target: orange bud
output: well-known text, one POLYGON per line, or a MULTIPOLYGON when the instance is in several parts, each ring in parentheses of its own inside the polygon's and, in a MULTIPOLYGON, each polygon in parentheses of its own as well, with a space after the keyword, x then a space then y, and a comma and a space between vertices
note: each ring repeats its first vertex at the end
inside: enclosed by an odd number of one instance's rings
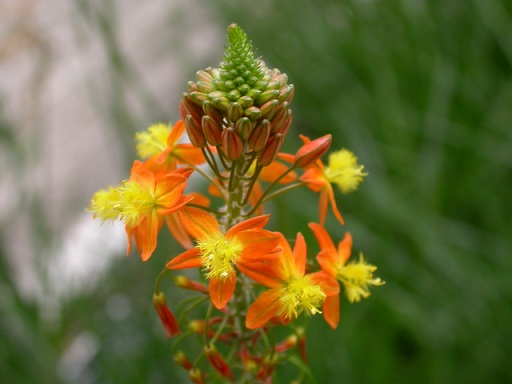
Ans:
POLYGON ((215 346, 213 344, 210 346, 206 345, 204 348, 206 356, 213 368, 217 370, 223 377, 226 377, 234 381, 234 377, 229 366, 223 358, 219 353, 215 346))
POLYGON ((278 354, 279 353, 286 351, 289 349, 293 348, 297 345, 298 341, 298 339, 296 335, 290 335, 285 341, 277 345, 276 346, 275 350, 278 354))
POLYGON ((179 325, 175 317, 168 307, 166 302, 165 295, 161 292, 153 295, 153 303, 156 310, 159 316, 165 330, 167 338, 174 336, 180 333, 179 325))
POLYGON ((245 115, 246 116, 253 121, 254 121, 261 117, 262 115, 262 113, 260 109, 254 106, 250 106, 252 107, 246 108, 244 113, 245 115))
POLYGON ((183 351, 178 351, 175 355, 174 353, 173 359, 176 363, 182 367, 187 370, 191 370, 193 368, 193 364, 190 361, 186 356, 183 351))
POLYGON ((288 107, 288 103, 284 102, 276 112, 274 116, 271 120, 273 129, 273 132, 279 132, 291 113, 288 107))
POLYGON ((198 368, 194 368, 189 371, 189 377, 191 381, 195 384, 204 384, 205 382, 205 374, 198 368))
POLYGON ((237 132, 240 136, 243 141, 247 141, 252 131, 253 127, 253 123, 246 117, 242 117, 235 123, 235 128, 237 132))
POLYGON ((236 123, 240 117, 242 117, 244 110, 237 102, 232 102, 229 106, 227 110, 227 114, 228 120, 232 122, 232 123, 236 123))
POLYGON ((204 115, 202 118, 201 123, 203 130, 204 136, 206 140, 210 145, 215 146, 219 145, 221 142, 221 137, 222 129, 209 115, 204 115))
POLYGON ((202 108, 193 101, 190 95, 185 93, 182 98, 180 102, 180 111, 183 121, 187 115, 191 115, 195 121, 199 126, 203 113, 202 108))
POLYGON ((204 136, 203 132, 201 128, 192 117, 191 115, 187 115, 184 120, 186 130, 191 143, 198 148, 203 148, 206 144, 206 140, 204 136))
POLYGON ((328 134, 303 145, 295 154, 295 166, 300 168, 304 168, 311 164, 317 160, 325 154, 328 150, 331 144, 332 140, 332 135, 328 134))
POLYGON ((232 127, 229 127, 222 131, 222 148, 227 158, 232 161, 238 159, 242 155, 243 151, 243 143, 240 137, 232 127))
POLYGON ((259 161, 263 166, 267 166, 273 162, 277 155, 284 141, 284 137, 281 133, 277 133, 268 139, 267 143, 265 147, 259 155, 259 161))
POLYGON ((255 127, 250 136, 248 140, 249 147, 256 152, 260 152, 265 146, 269 137, 271 129, 271 125, 268 119, 264 119, 255 127))
POLYGON ((180 275, 176 277, 175 282, 176 286, 180 287, 181 288, 192 290, 200 292, 207 293, 209 292, 208 289, 205 285, 199 283, 191 280, 187 277, 182 275, 180 275))
POLYGON ((203 110, 204 114, 209 116, 220 126, 222 126, 223 121, 223 117, 222 116, 214 107, 211 101, 208 100, 203 103, 203 110))
POLYGON ((273 357, 266 356, 263 360, 260 366, 257 376, 258 379, 264 381, 271 377, 272 373, 273 373, 276 362, 276 360, 275 356, 273 357))

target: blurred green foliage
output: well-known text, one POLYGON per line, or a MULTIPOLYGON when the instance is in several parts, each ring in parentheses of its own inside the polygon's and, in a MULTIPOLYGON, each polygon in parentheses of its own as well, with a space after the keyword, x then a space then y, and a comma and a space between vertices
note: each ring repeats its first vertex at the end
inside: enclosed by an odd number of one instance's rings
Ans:
MULTIPOLYGON (((268 0, 259 2, 218 0, 199 4, 221 31, 233 20, 243 27, 268 65, 285 71, 296 88, 293 125, 285 149, 294 152, 299 132, 313 137, 333 133, 333 148, 346 147, 354 151, 370 175, 354 195, 336 196, 347 226, 340 228, 332 218, 326 224, 337 242, 345 230, 353 233, 354 253, 362 251, 387 284, 374 290, 369 300, 353 305, 343 302, 340 328, 333 332, 319 316, 308 321, 308 348, 312 370, 319 383, 512 383, 512 240, 510 227, 512 171, 512 3, 505 0, 436 1, 360 0, 268 0)), ((41 320, 37 308, 20 297, 9 274, 2 245, 0 320, 0 375, 2 383, 77 383, 186 383, 185 375, 172 363, 171 353, 150 302, 154 279, 175 245, 167 244, 144 266, 136 257, 114 261, 111 275, 90 292, 72 300, 62 309, 61 320, 54 328, 41 320), (94 355, 77 377, 63 371, 63 359, 74 339, 92 342, 94 355), (120 306, 126 311, 112 311, 120 306)), ((88 7, 87 2, 78 2, 81 20, 95 26, 109 56, 112 91, 102 113, 126 144, 127 160, 133 155, 132 130, 140 128, 140 120, 121 98, 128 83, 147 104, 146 112, 156 118, 176 119, 177 107, 167 114, 138 83, 115 41, 115 8, 88 7)), ((301 230, 315 244, 305 223, 317 220, 317 195, 300 190, 272 205, 274 227, 285 228, 290 236, 301 230)), ((184 56, 192 76, 203 64, 184 56)), ((208 65, 217 65, 221 51, 208 65)))

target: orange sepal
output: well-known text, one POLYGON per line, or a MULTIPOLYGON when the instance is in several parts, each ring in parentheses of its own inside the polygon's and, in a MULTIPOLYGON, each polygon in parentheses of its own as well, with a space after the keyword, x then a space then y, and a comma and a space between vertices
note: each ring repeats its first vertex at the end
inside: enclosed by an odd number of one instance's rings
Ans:
POLYGON ((270 216, 269 214, 265 215, 250 218, 239 223, 231 227, 226 233, 226 238, 232 237, 239 232, 255 228, 263 228, 269 220, 270 216))
POLYGON ((322 307, 323 315, 325 320, 331 328, 336 329, 339 323, 340 315, 340 299, 338 294, 333 296, 328 296, 325 300, 322 307))
POLYGON ((206 238, 210 236, 214 233, 220 232, 220 227, 218 221, 210 214, 198 208, 186 207, 180 211, 180 217, 186 231, 196 240, 206 238))
POLYGON ((274 263, 258 262, 251 262, 249 263, 238 263, 237 268, 244 274, 253 280, 267 287, 272 288, 276 288, 282 285, 282 279, 279 273, 278 274, 275 267, 274 269, 274 263))

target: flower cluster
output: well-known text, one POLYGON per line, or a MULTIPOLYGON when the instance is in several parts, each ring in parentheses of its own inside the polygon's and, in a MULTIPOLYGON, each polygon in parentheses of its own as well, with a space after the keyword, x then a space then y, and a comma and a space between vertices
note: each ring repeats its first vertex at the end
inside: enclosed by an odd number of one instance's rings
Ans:
POLYGON ((304 144, 293 154, 282 153, 281 148, 292 123, 291 102, 295 91, 285 74, 276 69, 269 69, 262 60, 255 59, 251 43, 242 29, 233 23, 228 29, 228 48, 219 67, 198 71, 196 81, 190 83, 180 102, 181 119, 175 125, 157 124, 136 135, 138 159, 134 163, 129 178, 117 186, 98 191, 93 197, 89 209, 101 221, 122 220, 126 229, 129 255, 133 242, 143 262, 149 260, 156 249, 158 235, 165 222, 170 233, 185 250, 169 259, 157 280, 153 302, 168 337, 177 336, 186 327, 184 335, 197 334, 202 336, 202 354, 192 363, 183 351, 175 350, 175 362, 188 371, 192 383, 203 383, 216 376, 228 381, 260 382, 271 383, 275 365, 285 361, 294 350, 306 361, 304 330, 300 327, 290 327, 291 335, 277 344, 270 335, 274 327, 287 325, 303 313, 309 316, 321 314, 333 329, 339 324, 340 291, 351 303, 370 296, 369 286, 384 284, 372 274, 377 269, 362 258, 349 262, 353 240, 347 232, 337 248, 324 226, 329 206, 341 225, 344 220, 337 207, 333 183, 343 193, 353 192, 366 175, 353 153, 345 149, 330 154, 326 166, 321 159, 331 146, 331 133, 314 140, 300 136, 304 144), (264 213, 264 203, 290 190, 304 186, 319 194, 319 220, 309 225, 321 249, 315 257, 309 257, 305 239, 299 232, 291 243, 284 229, 278 231, 268 228, 270 215, 264 213), (170 276, 176 287, 195 292, 198 298, 182 306, 177 318, 171 310, 160 287, 163 276, 170 276), (210 185, 206 195, 192 190, 188 178, 194 173, 202 175, 210 185), (203 308, 203 317, 192 319, 187 317, 195 307, 203 308), (211 201, 219 199, 223 203, 213 208, 211 201), (189 143, 180 142, 186 131, 189 143))

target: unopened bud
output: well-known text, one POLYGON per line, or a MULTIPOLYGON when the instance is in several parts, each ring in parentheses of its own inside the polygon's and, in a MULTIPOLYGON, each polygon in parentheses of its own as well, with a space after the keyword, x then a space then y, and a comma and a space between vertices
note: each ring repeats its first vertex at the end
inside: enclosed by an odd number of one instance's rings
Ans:
POLYGON ((270 134, 271 129, 271 125, 268 119, 264 119, 255 127, 250 136, 248 140, 249 147, 256 152, 262 151, 266 144, 270 134))
POLYGON ((266 103, 260 107, 260 109, 262 113, 262 117, 271 120, 274 116, 276 112, 279 102, 279 101, 275 99, 266 103))
POLYGON ((291 84, 281 89, 278 99, 281 102, 285 102, 290 103, 293 98, 294 94, 294 86, 291 84))
POLYGON ((279 96, 280 92, 279 90, 270 89, 261 93, 258 98, 257 97, 255 101, 260 105, 261 105, 271 100, 275 99, 279 96))
POLYGON ((206 345, 204 348, 205 354, 208 360, 213 367, 215 369, 224 377, 234 380, 233 375, 229 366, 220 354, 213 344, 210 346, 206 345))
POLYGON ((182 98, 180 105, 180 113, 184 121, 187 115, 191 115, 198 125, 200 124, 201 118, 203 114, 202 108, 193 101, 189 94, 185 93, 182 98))
POLYGON ((227 110, 227 116, 229 121, 233 123, 236 123, 241 116, 243 115, 244 111, 244 109, 236 102, 232 102, 229 106, 227 110))
POLYGON ((229 92, 228 91, 227 98, 231 101, 235 101, 242 96, 240 91, 236 89, 234 89, 229 92))
POLYGON ((176 286, 186 289, 207 293, 209 292, 207 287, 204 285, 200 283, 191 280, 187 277, 182 275, 180 275, 176 277, 175 282, 176 286))
POLYGON ((206 376, 204 372, 203 372, 198 368, 194 368, 189 371, 189 377, 193 384, 204 384, 206 376))
POLYGON ((191 81, 190 81, 186 84, 188 84, 188 92, 195 92, 199 91, 199 89, 196 83, 191 81))
POLYGON ((250 97, 253 100, 257 99, 260 95, 261 95, 262 91, 258 89, 254 89, 254 88, 247 92, 246 96, 250 97))
POLYGON ((235 123, 235 128, 237 132, 243 141, 247 141, 250 136, 251 133, 253 128, 253 123, 246 117, 242 117, 235 123))
POLYGON ((209 115, 204 115, 201 122, 204 136, 206 140, 210 145, 215 146, 219 145, 221 142, 221 137, 222 129, 209 115))
POLYGON ((242 155, 243 151, 243 143, 240 137, 232 127, 229 127, 222 131, 222 148, 227 158, 232 161, 238 159, 242 155))
POLYGON ((208 72, 208 68, 207 70, 200 70, 196 72, 196 78, 198 81, 209 82, 213 82, 213 78, 211 74, 211 73, 208 72))
POLYGON ((167 338, 174 336, 180 333, 179 325, 175 317, 168 307, 166 302, 165 295, 161 292, 153 295, 153 303, 159 317, 165 330, 167 338))
POLYGON ((298 343, 298 337, 295 335, 290 335, 285 341, 277 345, 276 346, 275 351, 278 353, 284 352, 290 349, 295 347, 298 343))
POLYGON ((207 94, 197 91, 193 91, 195 92, 190 92, 190 97, 194 103, 198 105, 199 106, 201 106, 204 101, 208 98, 207 94))
POLYGON ((241 97, 237 100, 237 101, 243 109, 245 109, 253 105, 254 101, 250 96, 246 95, 241 97))
POLYGON ((260 109, 254 106, 250 106, 252 107, 247 108, 244 113, 250 120, 254 121, 261 117, 262 113, 260 109))
POLYGON ((315 162, 327 152, 331 144, 332 140, 332 135, 328 134, 303 145, 295 154, 295 166, 300 168, 304 168, 315 162))
POLYGON ((217 109, 222 112, 225 113, 230 104, 230 102, 227 97, 219 97, 211 100, 216 109, 217 109))
POLYGON ((216 88, 212 82, 199 81, 196 83, 199 91, 205 94, 208 94, 216 90, 216 88))
POLYGON ((284 141, 284 137, 281 133, 277 133, 269 138, 265 147, 259 155, 259 163, 264 166, 268 166, 273 162, 282 146, 284 141))
POLYGON ((187 370, 193 369, 193 365, 187 357, 183 351, 178 351, 178 352, 174 354, 173 359, 176 363, 182 367, 187 370))
POLYGON ((187 115, 184 120, 186 130, 191 143, 198 148, 202 148, 206 145, 206 141, 201 127, 197 125, 197 124, 191 115, 187 115))
POLYGON ((209 100, 208 100, 203 103, 203 110, 204 114, 209 116, 220 126, 222 126, 223 118, 221 114, 214 108, 213 103, 209 100))

